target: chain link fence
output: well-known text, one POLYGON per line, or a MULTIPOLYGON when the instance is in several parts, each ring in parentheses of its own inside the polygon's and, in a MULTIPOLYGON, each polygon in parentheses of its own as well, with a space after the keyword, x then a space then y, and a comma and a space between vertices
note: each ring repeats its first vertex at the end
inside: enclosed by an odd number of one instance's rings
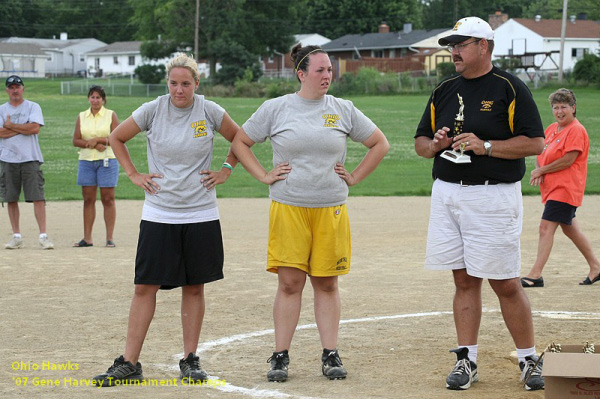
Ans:
POLYGON ((61 82, 61 95, 87 95, 89 88, 93 85, 99 85, 103 87, 107 95, 116 96, 154 97, 169 93, 166 84, 143 84, 128 82, 123 80, 99 79, 82 79, 84 80, 66 81, 61 82))

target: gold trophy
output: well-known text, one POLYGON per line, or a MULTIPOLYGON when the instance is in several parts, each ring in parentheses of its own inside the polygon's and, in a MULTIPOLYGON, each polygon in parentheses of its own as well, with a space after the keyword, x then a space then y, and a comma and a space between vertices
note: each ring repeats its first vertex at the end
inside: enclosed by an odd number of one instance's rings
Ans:
MULTIPOLYGON (((470 156, 464 154, 465 143, 460 143, 460 152, 453 150, 445 150, 441 155, 441 157, 455 163, 461 164, 466 163, 471 163, 470 156)), ((462 133, 463 133, 464 123, 464 105, 463 100, 459 93, 457 94, 459 101, 459 111, 455 119, 453 128, 452 133, 449 137, 454 137, 462 133)))

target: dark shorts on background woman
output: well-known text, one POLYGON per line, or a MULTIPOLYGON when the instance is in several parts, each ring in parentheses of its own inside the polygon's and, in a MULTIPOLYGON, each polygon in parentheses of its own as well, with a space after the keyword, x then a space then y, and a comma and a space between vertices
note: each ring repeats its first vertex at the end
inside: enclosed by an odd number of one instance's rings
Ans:
POLYGON ((544 211, 542 217, 543 220, 570 225, 572 224, 572 221, 575 217, 577 207, 560 201, 548 200, 545 205, 544 211))
POLYGON ((140 224, 140 229, 135 266, 135 284, 160 285, 162 289, 172 289, 181 286, 203 284, 218 280, 223 278, 223 263, 224 259, 221 229, 219 220, 198 223, 184 224, 173 224, 159 223, 142 220, 140 224))

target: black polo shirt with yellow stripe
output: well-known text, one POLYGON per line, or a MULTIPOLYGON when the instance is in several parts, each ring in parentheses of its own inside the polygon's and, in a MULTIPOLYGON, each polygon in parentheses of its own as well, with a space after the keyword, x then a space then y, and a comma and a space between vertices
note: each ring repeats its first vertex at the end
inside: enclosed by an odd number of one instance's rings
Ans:
MULTIPOLYGON (((538 110, 528 87, 520 80, 514 76, 493 66, 489 73, 474 79, 466 79, 458 75, 443 81, 434 89, 418 127, 415 137, 424 136, 433 138, 435 132, 445 126, 453 130, 454 120, 459 112, 459 100, 457 93, 462 97, 464 105, 464 133, 473 133, 482 140, 505 140, 520 135, 531 137, 544 137, 544 130, 538 110)), ((474 154, 471 150, 464 153, 471 157, 471 164, 457 164, 440 157, 442 150, 434 156, 433 177, 446 181, 455 182, 460 180, 473 181, 493 180, 503 182, 516 182, 522 179, 526 170, 524 158, 511 160, 474 154)))

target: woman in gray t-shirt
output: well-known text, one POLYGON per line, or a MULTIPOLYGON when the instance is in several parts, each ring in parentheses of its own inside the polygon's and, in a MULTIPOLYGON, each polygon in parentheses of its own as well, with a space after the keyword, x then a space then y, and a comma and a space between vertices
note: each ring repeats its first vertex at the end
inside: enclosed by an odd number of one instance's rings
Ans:
POLYGON ((386 138, 376 125, 349 101, 326 95, 332 79, 332 67, 328 55, 317 46, 302 47, 298 45, 292 49, 292 58, 301 88, 299 92, 267 101, 256 111, 237 134, 231 147, 248 172, 261 182, 270 185, 271 202, 267 270, 278 274, 279 283, 274 305, 275 351, 269 360, 271 367, 267 375, 268 381, 284 381, 288 378, 289 348, 300 314, 302 293, 308 274, 314 291, 315 315, 323 347, 322 372, 328 379, 343 379, 347 373, 336 350, 341 307, 338 288, 338 276, 348 273, 350 266, 350 233, 346 202, 349 187, 365 179, 378 165, 390 148, 386 138), (347 138, 363 143, 368 149, 366 156, 351 173, 344 168, 347 138), (258 142, 264 142, 269 137, 273 148, 273 169, 267 172, 254 156, 251 147, 258 142))
POLYGON ((231 152, 219 172, 209 171, 212 158, 214 132, 220 132, 230 143, 240 128, 220 106, 195 93, 199 83, 198 69, 194 59, 180 53, 167 65, 169 94, 143 105, 111 133, 110 144, 119 162, 133 183, 146 191, 146 198, 142 212, 135 269, 135 291, 131 306, 124 355, 117 358, 107 372, 94 377, 95 384, 102 386, 121 385, 125 380, 143 380, 141 365, 138 360, 147 331, 153 318, 158 290, 182 287, 182 314, 184 358, 179 361, 180 376, 187 383, 196 383, 207 379, 207 374, 202 370, 196 353, 204 314, 204 284, 223 278, 223 247, 214 185, 225 183, 238 161, 231 152), (124 144, 142 131, 146 131, 149 174, 138 172, 124 144))

